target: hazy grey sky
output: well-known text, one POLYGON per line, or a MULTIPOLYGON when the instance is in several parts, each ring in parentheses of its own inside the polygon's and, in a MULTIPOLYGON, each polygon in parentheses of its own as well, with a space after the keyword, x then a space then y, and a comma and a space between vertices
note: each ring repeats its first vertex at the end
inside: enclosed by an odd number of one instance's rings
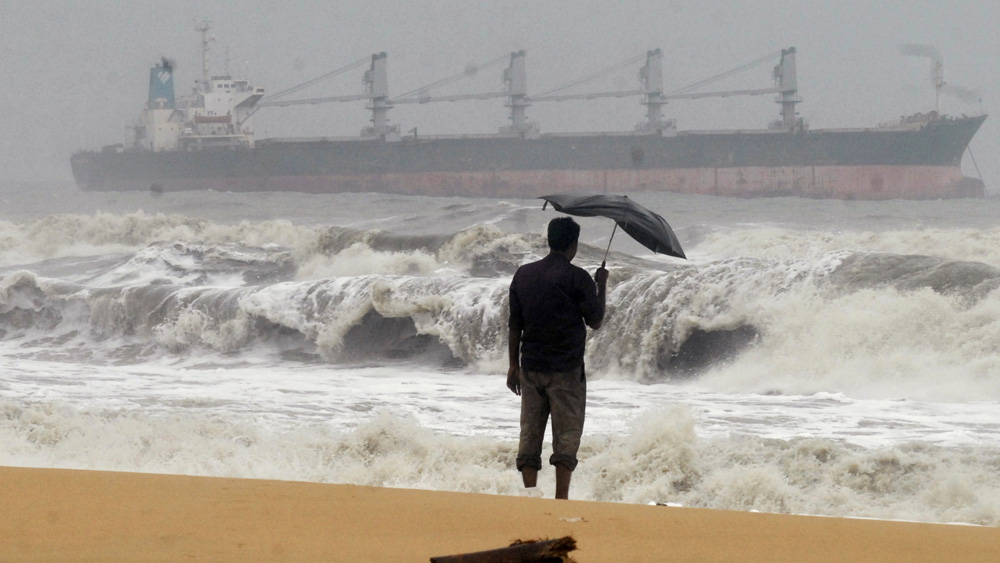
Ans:
MULTIPOLYGON (((145 103, 149 67, 165 55, 177 61, 178 94, 188 91, 199 72, 197 22, 208 17, 213 24, 213 72, 222 74, 227 50, 231 74, 247 76, 273 93, 378 51, 388 52, 391 93, 402 93, 457 72, 471 62, 483 62, 522 48, 528 51, 529 92, 536 93, 656 47, 664 50, 664 75, 669 90, 731 69, 767 53, 795 45, 798 51, 800 113, 813 128, 870 126, 934 107, 929 60, 900 55, 900 44, 933 44, 944 57, 946 81, 982 92, 982 106, 944 97, 944 113, 971 114, 994 109, 1000 97, 1000 0, 822 1, 756 0, 479 1, 475 0, 338 1, 102 0, 44 1, 0 0, 0 176, 0 180, 70 181, 69 157, 75 150, 119 142, 145 103)), ((259 111, 256 126, 258 136, 355 135, 368 121, 363 102, 259 111)), ((547 132, 574 130, 627 130, 643 119, 643 107, 632 98, 597 102, 567 102, 531 106, 527 115, 547 132)), ((492 132, 507 122, 502 100, 396 107, 389 116, 406 129, 418 127, 421 133, 492 132)), ((677 119, 679 129, 756 128, 778 117, 772 95, 753 98, 674 102, 665 108, 666 117, 677 119)), ((1000 193, 1000 117, 989 118, 971 145, 988 187, 1000 193)), ((361 92, 361 69, 303 93, 307 97, 361 92)), ((492 68, 441 93, 494 91, 500 86, 499 68, 492 68)), ((724 87, 757 88, 770 86, 770 64, 725 83, 724 87)), ((593 85, 594 89, 635 88, 638 64, 593 85)), ((963 168, 967 175, 976 175, 968 157, 963 168)))

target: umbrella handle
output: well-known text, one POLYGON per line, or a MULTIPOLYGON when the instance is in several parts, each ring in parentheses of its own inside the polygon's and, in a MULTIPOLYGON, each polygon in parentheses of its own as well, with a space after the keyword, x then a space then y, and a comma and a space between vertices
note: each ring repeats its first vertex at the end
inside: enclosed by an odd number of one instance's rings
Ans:
POLYGON ((607 255, 608 255, 612 241, 618 226, 617 222, 615 222, 615 225, 607 247, 603 262, 602 263, 601 268, 605 268, 607 255))

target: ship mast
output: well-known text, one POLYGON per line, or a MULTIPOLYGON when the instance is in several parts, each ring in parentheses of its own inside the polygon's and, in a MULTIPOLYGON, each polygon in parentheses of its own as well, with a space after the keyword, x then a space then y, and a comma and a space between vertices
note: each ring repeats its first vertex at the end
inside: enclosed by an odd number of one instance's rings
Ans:
POLYGON ((208 55, 209 45, 214 39, 209 36, 208 33, 210 29, 210 20, 206 18, 203 21, 201 26, 195 28, 195 30, 201 33, 201 54, 202 76, 202 83, 208 83, 208 55))
POLYGON ((936 59, 932 60, 933 68, 933 76, 935 92, 935 113, 940 115, 940 99, 942 90, 946 84, 944 79, 943 70, 943 62, 939 55, 936 59))

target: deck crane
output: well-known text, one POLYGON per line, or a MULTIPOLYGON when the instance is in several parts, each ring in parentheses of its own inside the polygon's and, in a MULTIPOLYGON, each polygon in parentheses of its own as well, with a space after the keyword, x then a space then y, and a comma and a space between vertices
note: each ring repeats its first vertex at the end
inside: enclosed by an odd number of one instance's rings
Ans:
MULTIPOLYGON (((410 91, 393 98, 389 98, 388 89, 387 56, 385 52, 371 55, 369 68, 364 74, 365 93, 348 95, 286 100, 277 99, 285 96, 357 68, 370 60, 367 58, 356 61, 317 78, 279 92, 266 98, 257 104, 257 108, 268 107, 284 107, 298 105, 369 100, 368 108, 372 111, 372 126, 362 129, 362 136, 393 140, 399 140, 399 127, 388 123, 388 111, 397 104, 422 103, 498 98, 510 95, 508 91, 442 96, 428 96, 430 90, 473 75, 480 70, 497 65, 507 59, 507 54, 479 65, 471 65, 460 73, 410 91)), ((523 77, 523 50, 518 54, 522 58, 521 73, 523 77)))
POLYGON ((387 54, 382 52, 354 62, 317 78, 265 98, 255 107, 282 107, 294 105, 369 100, 368 108, 372 113, 372 126, 362 129, 362 136, 387 140, 400 140, 399 125, 389 125, 388 111, 397 104, 425 103, 506 98, 506 106, 510 108, 510 124, 501 128, 499 134, 532 139, 540 135, 537 123, 529 122, 525 114, 526 108, 537 102, 556 102, 617 97, 642 96, 647 110, 646 120, 635 127, 636 131, 662 135, 675 134, 674 122, 663 120, 662 107, 671 100, 778 94, 777 102, 781 104, 781 119, 771 124, 771 129, 802 130, 805 122, 796 118, 795 105, 801 101, 797 93, 794 47, 761 57, 734 69, 670 92, 664 92, 661 49, 655 49, 617 63, 599 71, 534 96, 528 96, 525 63, 526 52, 522 50, 489 61, 480 65, 471 65, 462 72, 391 98, 388 92, 387 54), (359 67, 370 60, 369 68, 364 73, 365 93, 348 95, 289 100, 278 99, 359 67), (780 54, 780 61, 773 71, 775 86, 770 88, 699 92, 702 87, 769 61, 780 54), (432 90, 473 75, 484 69, 498 65, 506 60, 508 64, 502 75, 505 90, 480 93, 432 96, 432 90), (567 94, 559 93, 644 60, 639 72, 640 88, 628 90, 567 94))
POLYGON ((777 103, 781 104, 781 120, 771 124, 771 128, 776 129, 799 130, 805 126, 801 119, 796 119, 795 105, 801 101, 797 94, 797 79, 795 61, 796 49, 793 47, 766 55, 739 67, 679 89, 662 96, 662 100, 691 99, 713 97, 748 96, 778 93, 777 103), (775 86, 771 88, 723 91, 697 92, 691 91, 711 83, 765 63, 780 55, 780 61, 773 71, 775 86))
POLYGON ((368 61, 366 57, 329 72, 321 76, 263 98, 243 120, 244 122, 261 108, 268 107, 285 107, 295 105, 311 105, 332 102, 356 101, 369 98, 368 94, 351 95, 291 100, 282 100, 278 99, 319 83, 323 81, 340 75, 364 65, 368 61))
POLYGON ((393 98, 391 102, 395 104, 418 103, 426 103, 446 101, 454 101, 495 98, 505 96, 508 92, 491 92, 475 94, 467 94, 436 96, 429 96, 430 90, 467 78, 476 74, 481 70, 496 66, 509 58, 505 55, 479 65, 469 65, 461 72, 405 93, 393 98))
POLYGON ((775 127, 791 130, 803 127, 803 121, 795 119, 795 104, 801 101, 798 97, 795 64, 795 47, 768 54, 742 66, 668 93, 663 93, 662 53, 659 49, 651 50, 643 55, 629 59, 589 76, 529 98, 531 102, 562 101, 643 95, 643 104, 647 106, 647 120, 637 126, 635 130, 655 133, 671 133, 673 129, 672 122, 664 122, 662 118, 662 107, 670 100, 772 94, 779 94, 778 103, 782 103, 782 119, 775 127), (633 90, 559 95, 553 93, 570 88, 597 78, 641 60, 643 56, 647 59, 639 74, 641 88, 633 90), (775 86, 770 88, 703 92, 692 91, 714 82, 728 77, 771 60, 779 54, 782 58, 774 70, 775 86))

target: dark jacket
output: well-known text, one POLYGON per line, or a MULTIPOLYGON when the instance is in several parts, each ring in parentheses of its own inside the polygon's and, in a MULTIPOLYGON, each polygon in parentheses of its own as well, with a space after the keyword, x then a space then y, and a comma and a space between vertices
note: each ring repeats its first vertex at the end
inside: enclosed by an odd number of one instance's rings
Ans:
POLYGON ((543 259, 520 267, 512 279, 509 295, 510 308, 509 329, 522 331, 520 353, 521 368, 534 371, 553 372, 569 371, 583 364, 587 326, 596 326, 603 320, 604 306, 598 298, 596 283, 586 271, 574 265, 562 254, 552 253, 543 259))

